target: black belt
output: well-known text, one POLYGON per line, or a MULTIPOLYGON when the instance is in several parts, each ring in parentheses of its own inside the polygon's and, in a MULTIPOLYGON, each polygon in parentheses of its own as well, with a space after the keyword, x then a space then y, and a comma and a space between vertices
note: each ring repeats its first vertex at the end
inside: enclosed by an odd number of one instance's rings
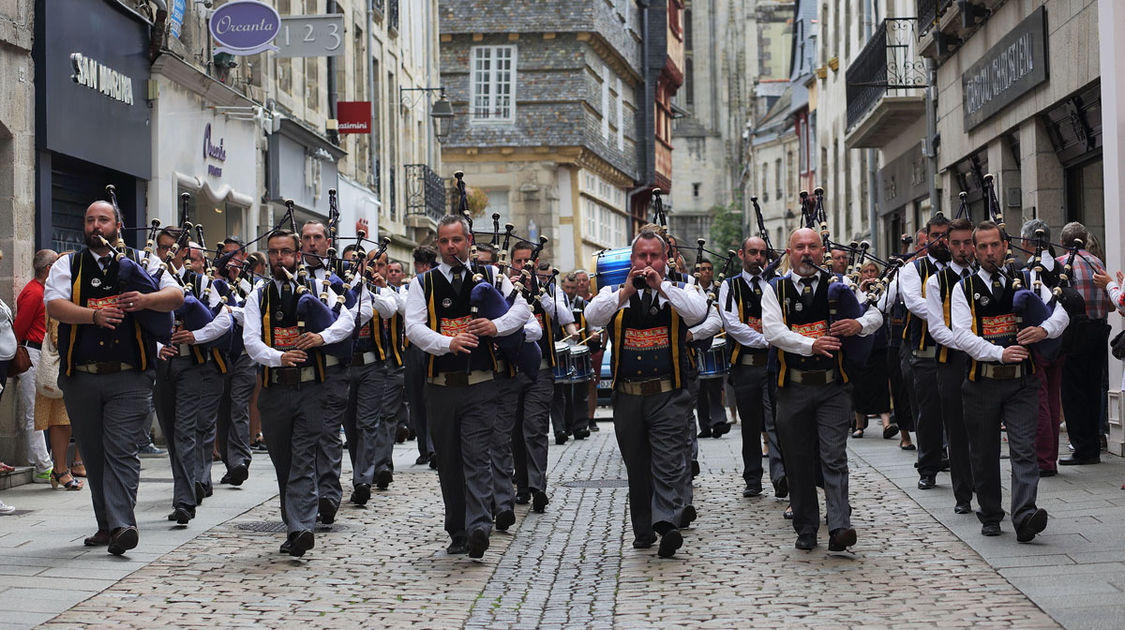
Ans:
POLYGON ((41 350, 42 345, 41 342, 37 342, 29 340, 22 342, 23 346, 34 349, 41 350))
POLYGON ((124 362, 90 362, 82 364, 76 365, 75 370, 86 373, 93 374, 110 374, 128 371, 134 369, 132 365, 124 362))
POLYGON ((303 383, 313 382, 317 380, 315 367, 300 367, 270 368, 270 385, 299 386, 303 383))

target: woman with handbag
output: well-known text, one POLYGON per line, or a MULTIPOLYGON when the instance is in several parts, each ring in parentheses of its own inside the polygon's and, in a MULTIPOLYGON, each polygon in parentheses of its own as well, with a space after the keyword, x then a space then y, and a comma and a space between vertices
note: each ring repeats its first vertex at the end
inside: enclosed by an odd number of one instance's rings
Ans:
POLYGON ((71 438, 71 427, 63 399, 63 395, 57 384, 60 360, 57 347, 58 331, 58 322, 46 315, 46 329, 36 375, 35 431, 47 430, 54 464, 51 479, 52 489, 62 487, 70 491, 77 491, 83 489, 83 482, 76 478, 85 474, 76 445, 74 468, 70 467, 68 461, 68 450, 71 438))
MULTIPOLYGON (((8 364, 15 355, 17 345, 15 335, 12 328, 13 319, 11 311, 5 302, 0 298, 0 398, 2 398, 7 379, 8 364)), ((0 500, 0 514, 10 514, 17 509, 0 500)), ((14 467, 0 461, 0 473, 4 474, 14 472, 14 467)))

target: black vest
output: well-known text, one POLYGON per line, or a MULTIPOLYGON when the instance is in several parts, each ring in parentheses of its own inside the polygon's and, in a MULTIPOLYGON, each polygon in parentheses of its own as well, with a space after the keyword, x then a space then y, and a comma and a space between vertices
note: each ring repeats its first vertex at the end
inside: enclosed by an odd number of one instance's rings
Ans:
MULTIPOLYGON (((737 304, 739 321, 758 332, 762 333, 762 324, 761 320, 762 310, 761 306, 762 284, 768 281, 760 277, 757 290, 749 282, 748 284, 741 274, 728 280, 727 309, 731 309, 731 303, 737 304)), ((732 344, 731 357, 731 365, 736 365, 743 353, 761 353, 768 352, 768 349, 749 348, 743 346, 729 336, 728 341, 732 344)))
MULTIPOLYGON (((1017 343, 1016 339, 1020 326, 1020 318, 1014 311, 1013 305, 1014 291, 1009 280, 1004 276, 1004 292, 1002 298, 998 300, 994 298, 991 288, 979 275, 975 273, 960 283, 972 315, 972 333, 998 346, 1005 348, 1017 343)), ((980 362, 970 357, 968 379, 974 382, 978 377, 980 362)), ((1026 373, 1035 373, 1034 361, 1030 358, 1022 362, 1026 373)))
MULTIPOLYGON (((947 265, 945 269, 939 271, 937 275, 941 301, 943 306, 943 316, 946 327, 952 329, 951 305, 952 301, 952 292, 961 280, 960 275, 953 269, 952 265, 947 265)), ((937 352, 936 356, 938 363, 947 363, 961 352, 935 342, 937 352)))
MULTIPOLYGON (((125 313, 123 321, 111 330, 90 324, 59 324, 58 347, 62 368, 67 375, 72 375, 74 366, 86 363, 109 361, 127 363, 142 371, 150 369, 155 359, 155 342, 143 329, 131 313, 125 313)), ((104 272, 90 249, 84 248, 69 256, 73 304, 94 309, 115 303, 118 295, 125 291, 118 283, 119 264, 113 260, 104 272)), ((128 247, 125 255, 142 265, 140 253, 128 247)))
MULTIPOLYGON (((449 281, 437 267, 424 273, 421 280, 424 296, 427 306, 427 327, 446 336, 453 336, 464 331, 472 318, 470 304, 471 289, 476 284, 470 271, 465 272, 460 295, 455 293, 449 281)), ((449 353, 441 356, 428 355, 427 373, 431 378, 443 372, 473 370, 497 371, 499 366, 491 343, 480 343, 469 355, 449 353)))
MULTIPOLYGON (((899 348, 902 342, 906 337, 906 324, 910 314, 901 295, 901 291, 896 292, 896 297, 889 310, 888 316, 885 318, 889 327, 889 346, 895 348, 899 348)), ((897 284, 898 280, 896 277, 895 281, 897 284)))
POLYGON ((612 343, 611 366, 614 385, 619 380, 671 379, 676 390, 683 387, 684 379, 695 366, 687 347, 686 337, 689 327, 667 299, 655 314, 643 311, 639 292, 633 296, 626 307, 617 311, 610 321, 609 327, 612 343))
MULTIPOLYGON (((781 308, 783 320, 789 330, 813 339, 827 335, 832 322, 828 297, 828 286, 831 276, 821 273, 810 305, 806 307, 800 300, 800 290, 789 275, 772 280, 771 282, 781 308)), ((844 383, 848 383, 848 377, 844 369, 844 351, 841 347, 834 357, 826 357, 819 355, 807 356, 778 350, 779 367, 778 378, 778 386, 783 387, 788 384, 790 368, 804 371, 837 370, 844 383)))
MULTIPOLYGON (((262 341, 268 346, 282 352, 292 349, 298 337, 304 332, 304 322, 299 320, 297 311, 298 297, 295 289, 286 301, 282 298, 275 282, 270 279, 264 286, 258 289, 261 320, 262 341)), ((311 367, 315 369, 317 382, 324 382, 326 365, 324 352, 320 347, 306 350, 308 357, 305 362, 297 365, 298 368, 311 367)), ((263 387, 270 387, 270 371, 276 369, 263 366, 263 387)))
POLYGON ((542 330, 542 334, 537 343, 543 358, 548 360, 549 364, 553 369, 557 364, 554 348, 555 341, 558 337, 557 324, 550 311, 544 308, 539 298, 530 300, 532 313, 536 320, 542 330))
MULTIPOLYGON (((912 349, 924 350, 933 346, 934 341, 928 331, 928 326, 925 320, 908 311, 906 322, 906 335, 904 339, 909 342, 912 349)), ((929 276, 939 271, 938 267, 928 257, 917 260, 913 263, 917 271, 921 285, 921 296, 925 298, 926 284, 929 276)))

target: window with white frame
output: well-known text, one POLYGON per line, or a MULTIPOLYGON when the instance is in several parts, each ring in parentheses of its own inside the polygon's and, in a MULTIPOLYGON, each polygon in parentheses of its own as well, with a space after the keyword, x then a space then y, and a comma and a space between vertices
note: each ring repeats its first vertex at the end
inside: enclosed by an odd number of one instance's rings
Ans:
POLYGON ((477 46, 471 48, 471 86, 472 120, 478 122, 513 122, 515 115, 515 88, 516 46, 477 46))
POLYGON ((619 150, 624 150, 624 99, 622 91, 623 85, 619 76, 616 80, 617 104, 616 118, 617 134, 617 146, 619 150))

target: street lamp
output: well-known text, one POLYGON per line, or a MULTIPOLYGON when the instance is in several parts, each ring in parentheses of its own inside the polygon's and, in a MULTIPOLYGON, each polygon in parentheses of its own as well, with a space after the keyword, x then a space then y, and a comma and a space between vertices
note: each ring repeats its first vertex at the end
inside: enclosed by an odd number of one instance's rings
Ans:
POLYGON ((454 114, 451 102, 447 98, 444 87, 400 88, 400 103, 406 109, 412 109, 421 98, 422 94, 416 96, 408 96, 406 92, 420 92, 424 94, 439 92, 439 99, 430 105, 430 116, 432 120, 435 136, 440 144, 447 138, 451 130, 451 125, 454 114))

